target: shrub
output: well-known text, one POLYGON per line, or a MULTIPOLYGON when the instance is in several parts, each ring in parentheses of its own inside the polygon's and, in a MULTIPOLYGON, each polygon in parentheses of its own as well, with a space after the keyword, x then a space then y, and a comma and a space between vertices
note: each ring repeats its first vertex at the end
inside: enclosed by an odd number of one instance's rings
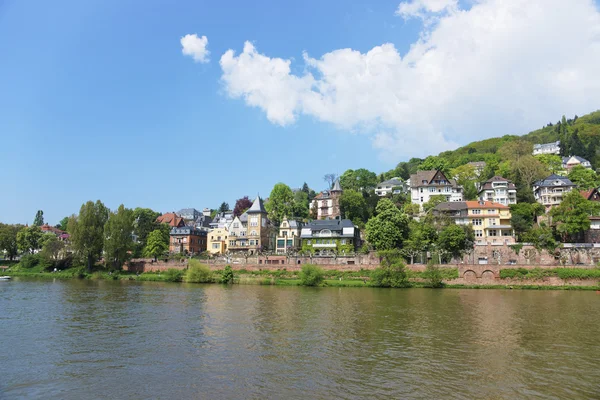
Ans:
POLYGON ((301 285, 306 286, 318 286, 323 282, 324 278, 324 273, 323 269, 315 265, 310 264, 306 264, 302 266, 301 271, 299 275, 301 283, 301 285))
POLYGON ((22 256, 20 261, 20 265, 22 268, 29 269, 33 268, 39 264, 41 260, 41 256, 37 254, 27 254, 29 255, 22 256))
POLYGON ((382 262, 382 266, 372 271, 371 278, 371 285, 377 287, 388 287, 397 288, 408 287, 410 286, 404 264, 398 260, 393 262, 382 262))
POLYGON ((227 265, 223 271, 221 278, 221 283, 226 284, 230 284, 234 282, 234 274, 232 269, 230 265, 227 265))
POLYGON ((184 274, 184 271, 177 269, 173 268, 169 268, 165 273, 165 280, 168 282, 181 282, 184 274))
POLYGON ((425 276, 429 286, 433 288, 440 288, 444 286, 442 279, 442 274, 439 267, 435 266, 432 262, 429 262, 426 267, 425 276))
POLYGON ((199 261, 194 259, 190 259, 188 264, 188 268, 185 274, 184 281, 192 283, 207 283, 213 281, 212 276, 212 272, 208 266, 200 263, 199 261))

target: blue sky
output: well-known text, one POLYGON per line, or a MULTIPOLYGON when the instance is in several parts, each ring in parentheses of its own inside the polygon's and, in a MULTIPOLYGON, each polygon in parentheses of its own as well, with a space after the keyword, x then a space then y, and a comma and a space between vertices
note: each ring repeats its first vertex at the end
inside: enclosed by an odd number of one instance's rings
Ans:
MULTIPOLYGON (((316 60, 338 49, 350 48, 361 54, 389 42, 394 48, 386 54, 405 56, 421 36, 435 40, 437 30, 450 29, 455 18, 469 17, 470 5, 452 5, 440 11, 425 5, 432 0, 412 0, 424 3, 423 13, 396 15, 400 1, 211 2, 207 1, 34 1, 0 0, 0 110, 1 170, 0 222, 31 223, 37 209, 43 209, 47 222, 55 224, 63 217, 77 212, 84 201, 100 199, 113 209, 122 203, 129 207, 148 207, 165 212, 187 207, 218 207, 222 200, 231 203, 243 195, 267 197, 273 185, 281 181, 298 188, 305 181, 316 190, 324 189, 323 174, 364 167, 380 173, 413 156, 421 156, 497 133, 523 133, 570 112, 582 114, 599 108, 596 95, 588 94, 582 101, 568 101, 576 92, 563 93, 565 86, 582 87, 567 78, 568 84, 551 88, 567 99, 540 106, 530 119, 526 107, 502 109, 507 93, 485 104, 500 116, 497 128, 481 131, 482 122, 473 119, 463 135, 459 118, 474 113, 470 108, 455 110, 447 117, 435 111, 440 97, 453 104, 482 95, 457 88, 433 95, 427 85, 414 88, 415 98, 394 92, 381 95, 398 99, 397 109, 382 114, 376 109, 361 114, 373 101, 329 107, 330 99, 323 98, 311 105, 307 99, 287 110, 288 122, 282 124, 266 114, 281 98, 267 96, 258 106, 247 99, 261 90, 265 80, 233 88, 231 81, 247 66, 235 57, 226 79, 218 60, 230 48, 239 56, 248 40, 270 60, 290 60, 290 76, 308 75, 347 99, 380 97, 362 87, 355 94, 326 77, 331 67, 343 72, 353 61, 309 67, 303 53, 316 60), (207 35, 211 61, 201 64, 182 54, 181 38, 187 34, 207 35), (404 117, 395 119, 410 104, 421 101, 419 92, 432 97, 404 117), (428 139, 417 147, 409 144, 423 137, 428 139), (433 124, 424 109, 438 116, 433 124), (439 137, 441 145, 427 147, 439 137), (512 123, 505 122, 507 116, 516 116, 512 123)), ((593 90, 599 81, 588 70, 575 71, 593 90)), ((387 87, 382 74, 366 87, 387 87)), ((419 54, 406 62, 417 66, 426 56, 419 54)), ((589 1, 581 0, 581 15, 589 14, 589 1)), ((315 94, 309 89, 302 89, 301 97, 315 94)), ((559 65, 562 76, 570 66, 559 65)), ((482 81, 494 81, 487 76, 481 76, 482 81)), ((543 90, 534 99, 547 96, 543 90)), ((384 78, 397 81, 393 74, 384 78)))

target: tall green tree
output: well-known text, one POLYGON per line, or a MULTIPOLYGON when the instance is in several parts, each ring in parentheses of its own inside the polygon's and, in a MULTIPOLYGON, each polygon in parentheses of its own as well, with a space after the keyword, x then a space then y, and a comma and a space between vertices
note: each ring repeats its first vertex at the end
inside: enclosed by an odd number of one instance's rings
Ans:
POLYGON ((578 235, 582 233, 590 228, 590 223, 589 216, 597 214, 600 204, 596 202, 592 202, 586 199, 575 189, 563 196, 563 201, 557 206, 550 210, 550 215, 552 218, 552 222, 556 231, 562 238, 563 242, 578 239, 578 235))
POLYGON ((467 230, 471 227, 462 227, 451 223, 440 232, 437 243, 439 248, 449 253, 454 258, 460 257, 470 248, 472 248, 473 244, 474 235, 467 230))
POLYGON ((69 218, 70 217, 64 217, 64 218, 60 220, 60 222, 55 227, 63 231, 66 231, 67 229, 69 218))
POLYGON ((19 251, 26 253, 32 254, 37 250, 41 249, 43 242, 42 244, 43 233, 37 224, 32 226, 23 228, 19 231, 17 235, 17 243, 19 251))
POLYGON ((594 188, 598 188, 600 185, 600 179, 595 171, 586 168, 580 165, 577 165, 571 169, 568 175, 569 180, 576 184, 578 188, 582 190, 586 190, 594 188))
POLYGON ((219 212, 223 213, 229 211, 230 208, 228 203, 226 202, 222 202, 219 208, 219 212))
POLYGON ((165 236, 164 231, 165 230, 159 229, 153 231, 148 235, 147 242, 146 246, 144 250, 144 254, 148 257, 153 257, 156 262, 157 257, 161 256, 166 253, 169 249, 169 236, 165 236))
POLYGON ((376 187, 378 182, 377 175, 373 172, 362 168, 355 170, 349 169, 342 174, 340 178, 340 183, 341 187, 345 190, 366 191, 370 190, 376 187))
POLYGON ((303 219, 308 218, 309 212, 309 202, 308 195, 305 191, 301 190, 294 193, 293 213, 292 215, 296 218, 303 219))
POLYGON ((72 247, 78 256, 85 261, 88 272, 91 272, 94 264, 100 257, 102 253, 104 241, 104 226, 108 218, 109 211, 100 200, 95 202, 89 201, 81 206, 78 217, 72 217, 69 222, 69 232, 71 236, 72 247))
POLYGON ((20 225, 9 225, 0 223, 0 251, 4 252, 6 257, 8 257, 11 261, 18 255, 19 249, 17 239, 18 233, 24 227, 20 225))
POLYGON ((340 197, 340 210, 343 218, 350 219, 355 224, 363 228, 368 219, 367 210, 367 204, 362 194, 355 190, 349 189, 351 190, 345 190, 340 197))
POLYGON ((60 240, 53 234, 49 234, 47 239, 43 244, 41 253, 44 258, 51 261, 57 261, 65 247, 65 242, 60 240))
POLYGON ((428 156, 418 167, 419 170, 441 170, 444 174, 448 174, 450 171, 450 166, 446 159, 442 157, 436 156, 428 156))
POLYGON ((511 215, 511 224, 515 232, 518 241, 524 241, 523 236, 531 230, 538 217, 544 214, 545 212, 544 206, 536 202, 534 203, 527 203, 524 202, 510 205, 511 215))
POLYGON ((379 201, 376 208, 376 215, 369 220, 366 225, 366 240, 378 250, 387 250, 400 249, 408 236, 409 232, 409 218, 397 208, 390 199, 383 198, 379 201))
POLYGON ((144 208, 138 207, 133 210, 134 224, 134 233, 137 237, 139 243, 140 249, 144 247, 146 243, 147 237, 152 230, 158 229, 159 225, 157 219, 161 214, 149 208, 144 208))
POLYGON ((105 264, 109 264, 115 269, 121 269, 124 263, 130 258, 134 245, 132 235, 134 231, 134 214, 133 210, 126 208, 121 204, 116 212, 110 212, 107 220, 104 226, 104 250, 105 264))
POLYGON ((550 174, 554 174, 561 173, 563 169, 562 164, 562 159, 559 155, 551 154, 542 154, 534 157, 543 164, 546 168, 550 174))
POLYGON ((41 226, 44 225, 43 211, 42 210, 38 210, 36 213, 34 220, 33 225, 37 226, 41 226))
POLYGON ((291 217, 294 209, 294 196, 292 191, 289 186, 288 186, 283 183, 276 183, 270 194, 269 199, 265 206, 272 222, 277 226, 279 225, 284 216, 291 217))

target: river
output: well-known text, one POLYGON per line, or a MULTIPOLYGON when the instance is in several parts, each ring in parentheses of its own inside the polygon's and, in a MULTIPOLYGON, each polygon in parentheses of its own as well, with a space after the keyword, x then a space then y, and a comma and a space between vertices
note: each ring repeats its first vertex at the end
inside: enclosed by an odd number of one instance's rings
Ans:
POLYGON ((600 398, 600 294, 588 291, 530 291, 447 289, 443 290, 414 289, 322 288, 205 285, 75 280, 52 281, 19 279, 0 283, 0 398, 47 398, 167 399, 302 398, 321 399, 396 398, 505 399, 528 398, 600 398))

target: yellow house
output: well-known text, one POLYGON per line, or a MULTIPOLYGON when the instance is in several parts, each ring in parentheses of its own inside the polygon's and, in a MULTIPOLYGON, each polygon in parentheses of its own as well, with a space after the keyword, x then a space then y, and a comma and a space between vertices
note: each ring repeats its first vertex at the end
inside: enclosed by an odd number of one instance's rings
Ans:
POLYGON ((510 208, 505 205, 488 201, 466 201, 468 222, 473 228, 475 235, 475 240, 477 244, 512 244, 515 242, 513 229, 511 223, 511 215, 510 208))
POLYGON ((207 251, 211 254, 224 254, 227 250, 227 240, 229 235, 228 231, 226 227, 216 228, 212 230, 208 233, 208 242, 207 251))

